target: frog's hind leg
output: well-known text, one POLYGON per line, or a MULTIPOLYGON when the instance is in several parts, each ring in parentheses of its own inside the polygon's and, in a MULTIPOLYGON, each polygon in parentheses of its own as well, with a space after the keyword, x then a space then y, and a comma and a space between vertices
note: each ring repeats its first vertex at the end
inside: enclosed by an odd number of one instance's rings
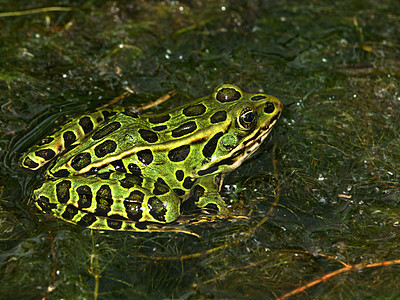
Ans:
POLYGON ((162 231, 161 226, 176 220, 180 214, 180 199, 166 186, 157 186, 151 191, 142 187, 138 181, 142 181, 142 178, 125 175, 121 175, 119 179, 114 178, 106 179, 95 177, 85 177, 84 180, 65 178, 45 182, 40 188, 34 191, 33 198, 37 207, 46 212, 51 213, 65 221, 95 229, 110 230, 153 231, 162 231))
POLYGON ((75 118, 68 122, 54 133, 43 138, 41 142, 31 148, 22 156, 21 163, 23 167, 35 170, 41 167, 50 161, 62 152, 85 138, 89 134, 96 130, 101 125, 113 117, 120 110, 102 109, 103 110, 98 110, 92 113, 83 115, 78 118, 75 118))

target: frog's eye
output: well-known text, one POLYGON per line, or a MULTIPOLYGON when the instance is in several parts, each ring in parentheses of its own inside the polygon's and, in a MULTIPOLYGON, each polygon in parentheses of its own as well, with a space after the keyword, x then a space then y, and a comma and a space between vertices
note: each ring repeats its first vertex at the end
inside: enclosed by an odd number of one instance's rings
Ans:
POLYGON ((238 117, 237 122, 240 128, 247 130, 251 129, 255 126, 257 121, 257 117, 256 113, 253 108, 249 107, 246 107, 246 108, 242 110, 238 117))

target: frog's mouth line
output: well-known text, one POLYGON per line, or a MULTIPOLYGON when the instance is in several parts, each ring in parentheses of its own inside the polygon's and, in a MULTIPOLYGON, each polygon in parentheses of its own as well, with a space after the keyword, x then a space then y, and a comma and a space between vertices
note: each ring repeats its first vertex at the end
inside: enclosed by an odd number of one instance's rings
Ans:
POLYGON ((226 158, 221 160, 211 167, 205 170, 199 170, 198 175, 202 176, 216 172, 219 170, 219 166, 230 166, 223 172, 229 172, 234 169, 241 165, 244 160, 245 160, 256 151, 271 131, 279 116, 279 113, 269 124, 264 127, 262 127, 257 131, 248 137, 248 139, 237 148, 233 149, 230 155, 226 158))
POLYGON ((266 126, 261 128, 251 136, 248 138, 247 143, 243 143, 239 149, 235 149, 231 156, 233 161, 232 168, 236 168, 237 167, 257 150, 269 134, 271 131, 278 118, 275 118, 271 123, 266 126))

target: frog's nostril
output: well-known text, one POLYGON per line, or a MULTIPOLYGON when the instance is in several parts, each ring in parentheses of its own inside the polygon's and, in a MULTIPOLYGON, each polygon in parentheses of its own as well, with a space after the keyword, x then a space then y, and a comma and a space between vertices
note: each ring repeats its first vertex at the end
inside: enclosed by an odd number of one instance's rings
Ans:
POLYGON ((264 112, 268 114, 272 113, 275 109, 275 107, 273 103, 271 102, 267 102, 264 108, 264 112))

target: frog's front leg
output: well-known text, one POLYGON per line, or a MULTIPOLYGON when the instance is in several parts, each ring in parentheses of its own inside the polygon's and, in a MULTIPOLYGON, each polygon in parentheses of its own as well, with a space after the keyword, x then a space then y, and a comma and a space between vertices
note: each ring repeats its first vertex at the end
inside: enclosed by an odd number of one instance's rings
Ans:
POLYGON ((193 198, 194 196, 196 206, 203 208, 210 204, 216 205, 220 214, 227 214, 227 209, 226 204, 219 193, 222 184, 222 180, 221 175, 213 175, 199 178, 194 187, 193 192, 193 198))
POLYGON ((98 128, 99 126, 107 121, 121 110, 102 109, 104 110, 99 110, 92 113, 83 115, 78 118, 75 118, 68 122, 54 133, 43 138, 41 142, 31 148, 22 156, 21 163, 23 167, 35 170, 41 167, 56 157, 56 156, 76 143, 83 140, 86 136, 98 128))
POLYGON ((110 173, 108 178, 78 176, 47 181, 38 189, 34 191, 33 198, 37 207, 46 212, 54 214, 65 221, 95 229, 113 230, 151 231, 146 223, 151 222, 164 224, 174 222, 180 215, 180 199, 167 185, 140 177, 129 174, 116 173, 110 173), (152 186, 151 190, 142 186, 152 186))

